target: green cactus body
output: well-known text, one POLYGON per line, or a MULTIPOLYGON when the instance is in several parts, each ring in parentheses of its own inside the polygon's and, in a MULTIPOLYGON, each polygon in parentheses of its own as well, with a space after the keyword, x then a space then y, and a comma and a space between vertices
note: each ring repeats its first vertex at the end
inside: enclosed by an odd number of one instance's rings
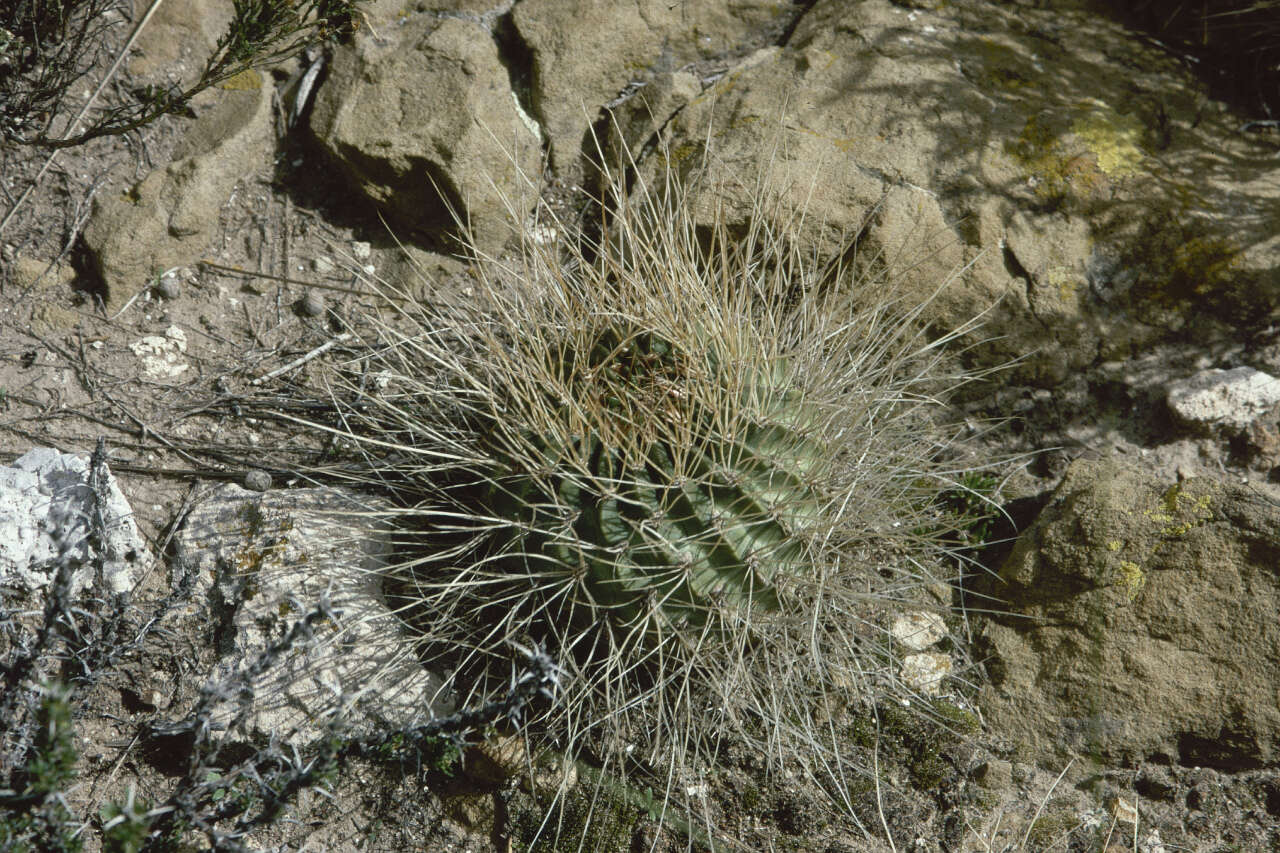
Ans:
POLYGON ((593 400, 595 429, 568 446, 554 447, 551 437, 525 434, 521 453, 495 453, 494 477, 483 491, 484 515, 505 523, 497 551, 512 572, 573 575, 593 617, 607 613, 611 621, 649 620, 646 629, 665 632, 704 627, 712 620, 780 609, 785 578, 803 575, 813 559, 809 533, 821 509, 813 475, 823 461, 822 452, 803 427, 814 419, 794 390, 780 391, 781 371, 745 370, 721 383, 726 396, 738 397, 730 418, 683 391, 688 370, 722 372, 716 360, 700 353, 701 364, 650 332, 625 339, 614 330, 605 330, 580 365, 563 349, 556 369, 578 400, 593 400))

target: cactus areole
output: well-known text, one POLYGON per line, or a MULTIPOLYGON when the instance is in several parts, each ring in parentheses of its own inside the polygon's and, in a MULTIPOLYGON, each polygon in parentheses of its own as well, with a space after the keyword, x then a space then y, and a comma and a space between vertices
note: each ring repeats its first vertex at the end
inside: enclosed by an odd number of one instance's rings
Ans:
POLYGON ((486 557, 514 574, 544 578, 560 574, 573 579, 578 603, 594 618, 630 624, 643 619, 647 631, 702 629, 732 617, 779 610, 787 578, 805 572, 813 559, 810 532, 821 506, 812 475, 823 463, 821 450, 803 426, 815 421, 793 386, 784 387, 780 371, 722 364, 713 345, 684 352, 654 332, 626 332, 607 326, 578 338, 588 345, 521 354, 542 361, 553 381, 538 400, 495 394, 484 485, 453 496, 478 516, 493 520, 486 557), (529 423, 545 422, 549 412, 555 424, 543 435, 526 429, 529 423), (537 407, 540 415, 511 411, 512 407, 537 407), (503 431, 503 422, 526 425, 517 432, 503 431))

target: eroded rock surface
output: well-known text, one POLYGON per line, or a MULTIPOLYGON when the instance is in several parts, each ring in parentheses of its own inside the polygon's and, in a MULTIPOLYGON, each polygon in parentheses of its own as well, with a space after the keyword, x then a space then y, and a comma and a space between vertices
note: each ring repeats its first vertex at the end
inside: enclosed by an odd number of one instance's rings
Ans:
MULTIPOLYGON (((1202 86, 1170 57, 1097 13, 1071 8, 1036 9, 963 0, 924 10, 882 0, 819 0, 801 19, 789 40, 746 57, 697 96, 647 125, 623 118, 638 134, 667 121, 667 156, 686 175, 706 171, 698 215, 708 220, 719 211, 735 229, 746 227, 758 175, 784 210, 807 209, 798 241, 900 282, 914 304, 930 298, 949 277, 956 278, 931 301, 926 319, 948 330, 994 305, 982 332, 1005 337, 982 350, 982 358, 1023 357, 1015 371, 1023 380, 1050 387, 1100 359, 1121 358, 1176 333, 1202 341, 1235 334, 1230 325, 1263 322, 1280 292, 1280 240, 1264 218, 1245 213, 1273 205, 1278 193, 1257 163, 1271 146, 1239 131, 1236 117, 1206 102, 1202 86)), ((665 164, 659 155, 648 167, 659 173, 665 164)))
MULTIPOLYGON (((340 712, 358 729, 373 725, 407 725, 449 708, 439 693, 440 680, 426 671, 413 656, 411 642, 382 595, 379 571, 390 550, 389 542, 355 514, 375 508, 351 495, 321 488, 254 493, 228 483, 196 507, 175 539, 176 577, 194 576, 195 589, 208 596, 214 642, 221 651, 223 682, 263 660, 263 653, 324 598, 337 617, 323 626, 315 643, 304 643, 270 661, 271 666, 251 681, 252 697, 238 737, 269 737, 306 742, 323 735, 329 713, 340 712)), ((214 719, 228 720, 240 711, 232 692, 214 719)))
POLYGON ((107 290, 107 309, 118 308, 159 274, 174 267, 189 266, 199 259, 219 223, 219 210, 247 169, 265 161, 273 135, 271 117, 272 85, 261 73, 250 70, 223 84, 215 104, 192 125, 168 165, 152 172, 126 192, 97 196, 83 237, 107 290))
POLYGON ((788 4, 774 0, 702 0, 686 3, 655 0, 621 3, 610 0, 526 0, 515 5, 512 15, 517 32, 532 56, 532 105, 550 141, 554 162, 563 168, 584 155, 595 155, 594 143, 585 137, 603 105, 614 100, 631 84, 653 72, 669 72, 699 59, 723 55, 787 17, 788 4))
POLYGON ((328 79, 318 95, 311 121, 312 131, 354 185, 370 198, 385 207, 416 236, 433 239, 443 230, 454 230, 454 214, 468 222, 478 247, 489 250, 499 249, 510 235, 511 216, 503 199, 519 197, 516 167, 529 176, 537 176, 542 153, 535 125, 523 115, 488 27, 475 20, 415 15, 378 34, 361 33, 353 45, 335 51, 328 79))
POLYGON ((1116 462, 1075 461, 1037 522, 1023 534, 988 592, 1005 600, 1007 610, 987 620, 984 635, 992 683, 981 700, 993 728, 1013 738, 1027 757, 1058 765, 1071 754, 1108 762, 1150 761, 1238 770, 1280 763, 1280 572, 1280 506, 1248 488, 1199 478, 1171 484, 1116 462))

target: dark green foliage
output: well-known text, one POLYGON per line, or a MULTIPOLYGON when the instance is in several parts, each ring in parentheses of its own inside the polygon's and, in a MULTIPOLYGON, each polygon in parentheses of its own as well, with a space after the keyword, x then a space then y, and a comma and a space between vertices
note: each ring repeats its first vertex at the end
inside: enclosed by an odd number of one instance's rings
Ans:
POLYGON ((67 691, 59 687, 47 688, 36 719, 37 729, 26 764, 14 773, 12 790, 0 792, 0 849, 7 851, 80 851, 82 844, 76 831, 77 825, 64 800, 64 792, 74 778, 77 757, 67 691))
POLYGON ((967 546, 980 547, 991 540, 998 521, 998 509, 991 501, 1000 482, 992 475, 980 472, 969 472, 960 477, 955 488, 945 490, 939 494, 938 502, 958 527, 967 546))
POLYGON ((608 789, 594 791, 588 786, 580 786, 558 797, 553 804, 524 793, 511 805, 511 835, 517 849, 537 853, 568 853, 582 849, 584 838, 589 838, 588 848, 603 853, 630 851, 636 824, 644 818, 642 811, 608 789))
POLYGON ((100 814, 103 826, 103 853, 140 853, 149 834, 150 821, 142 804, 135 799, 132 790, 124 803, 111 803, 104 806, 100 814))
POLYGON ((953 770, 947 751, 978 731, 979 723, 974 716, 944 700, 935 700, 927 713, 890 703, 878 705, 874 713, 866 712, 854 718, 851 724, 852 741, 864 749, 878 750, 882 768, 899 767, 906 771, 915 788, 924 791, 934 790, 944 783, 953 770))
POLYGON ((512 802, 510 816, 512 840, 529 853, 557 853, 587 849, 604 853, 630 851, 635 845, 638 833, 646 824, 655 828, 661 826, 688 841, 694 850, 712 849, 706 831, 688 819, 684 810, 663 802, 662 792, 649 786, 642 788, 579 761, 579 784, 552 797, 521 794, 512 802))
POLYGON ((107 106, 87 120, 83 130, 66 136, 62 132, 73 117, 66 97, 74 84, 94 72, 100 72, 124 39, 128 4, 117 0, 0 0, 0 138, 55 148, 73 147, 98 137, 121 134, 143 126, 166 114, 184 112, 196 94, 249 70, 280 62, 313 45, 349 36, 357 24, 357 0, 235 0, 233 20, 194 83, 185 88, 148 86, 135 90, 136 101, 107 106))

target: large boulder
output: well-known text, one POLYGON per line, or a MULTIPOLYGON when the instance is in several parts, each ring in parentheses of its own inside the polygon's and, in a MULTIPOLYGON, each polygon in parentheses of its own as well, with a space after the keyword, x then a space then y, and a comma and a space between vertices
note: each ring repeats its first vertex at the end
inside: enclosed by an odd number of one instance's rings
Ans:
POLYGON ((271 116, 273 89, 268 78, 256 71, 246 71, 218 86, 213 104, 189 127, 168 165, 153 171, 125 192, 97 196, 83 237, 106 288, 106 303, 111 313, 160 274, 172 268, 193 265, 210 242, 219 221, 219 211, 245 172, 266 161, 274 137, 271 116))
POLYGON ((348 492, 317 488, 273 491, 259 494, 228 484, 208 496, 193 509, 174 541, 176 585, 190 584, 205 601, 210 637, 219 650, 221 678, 229 682, 244 678, 248 691, 226 691, 214 713, 215 720, 239 722, 231 735, 243 738, 279 738, 299 744, 325 736, 331 715, 339 712, 355 729, 409 725, 452 710, 439 678, 424 669, 413 654, 413 641, 383 595, 381 571, 390 555, 390 534, 371 525, 369 517, 385 507, 348 492), (269 650, 288 636, 293 626, 324 599, 333 612, 315 638, 274 655, 269 650))
POLYGON ((486 251, 498 250, 511 234, 509 202, 516 203, 524 185, 516 169, 533 180, 540 173, 541 149, 536 124, 523 113, 488 27, 476 20, 415 15, 373 33, 359 33, 352 44, 335 50, 328 78, 317 96, 310 126, 320 142, 353 184, 376 203, 384 205, 407 236, 430 240, 443 230, 453 231, 456 216, 468 223, 475 243, 486 251))
POLYGON ((801 17, 789 41, 748 56, 696 97, 653 99, 665 113, 643 123, 626 114, 642 107, 620 104, 621 125, 639 135, 666 126, 665 153, 647 166, 703 174, 699 217, 722 216, 735 228, 762 214, 753 205, 757 179, 785 210, 806 209, 799 241, 906 287, 911 302, 925 302, 948 278, 955 278, 929 305, 924 319, 949 330, 994 304, 983 333, 1003 338, 977 353, 989 363, 1020 356, 1019 377, 1049 387, 1100 359, 1118 359, 1173 335, 1208 341, 1237 325, 1264 324, 1280 290, 1280 236, 1257 211, 1274 205, 1279 192, 1261 164, 1273 149, 1265 139, 1238 132, 1240 121, 1205 96, 1204 86, 1169 57, 1100 14, 1063 3, 1052 9, 964 0, 922 10, 880 0, 820 0, 801 17))
POLYGON ((526 0, 515 5, 511 15, 519 36, 532 58, 532 106, 549 140, 554 162, 559 168, 574 162, 583 154, 596 154, 587 132, 605 105, 619 96, 629 85, 644 81, 654 72, 671 71, 690 62, 731 52, 786 18, 789 4, 775 0, 700 0, 691 3, 659 0, 619 3, 612 0, 526 0))
POLYGON ((1280 506, 1251 489, 1201 478, 1170 484, 1117 462, 1080 460, 1072 464, 1038 520, 1023 534, 986 593, 1003 601, 985 622, 983 640, 991 683, 980 699, 991 725, 1017 743, 1025 758, 1060 766, 1068 755, 1090 757, 1107 764, 1144 761, 1235 770, 1280 765, 1280 506))

